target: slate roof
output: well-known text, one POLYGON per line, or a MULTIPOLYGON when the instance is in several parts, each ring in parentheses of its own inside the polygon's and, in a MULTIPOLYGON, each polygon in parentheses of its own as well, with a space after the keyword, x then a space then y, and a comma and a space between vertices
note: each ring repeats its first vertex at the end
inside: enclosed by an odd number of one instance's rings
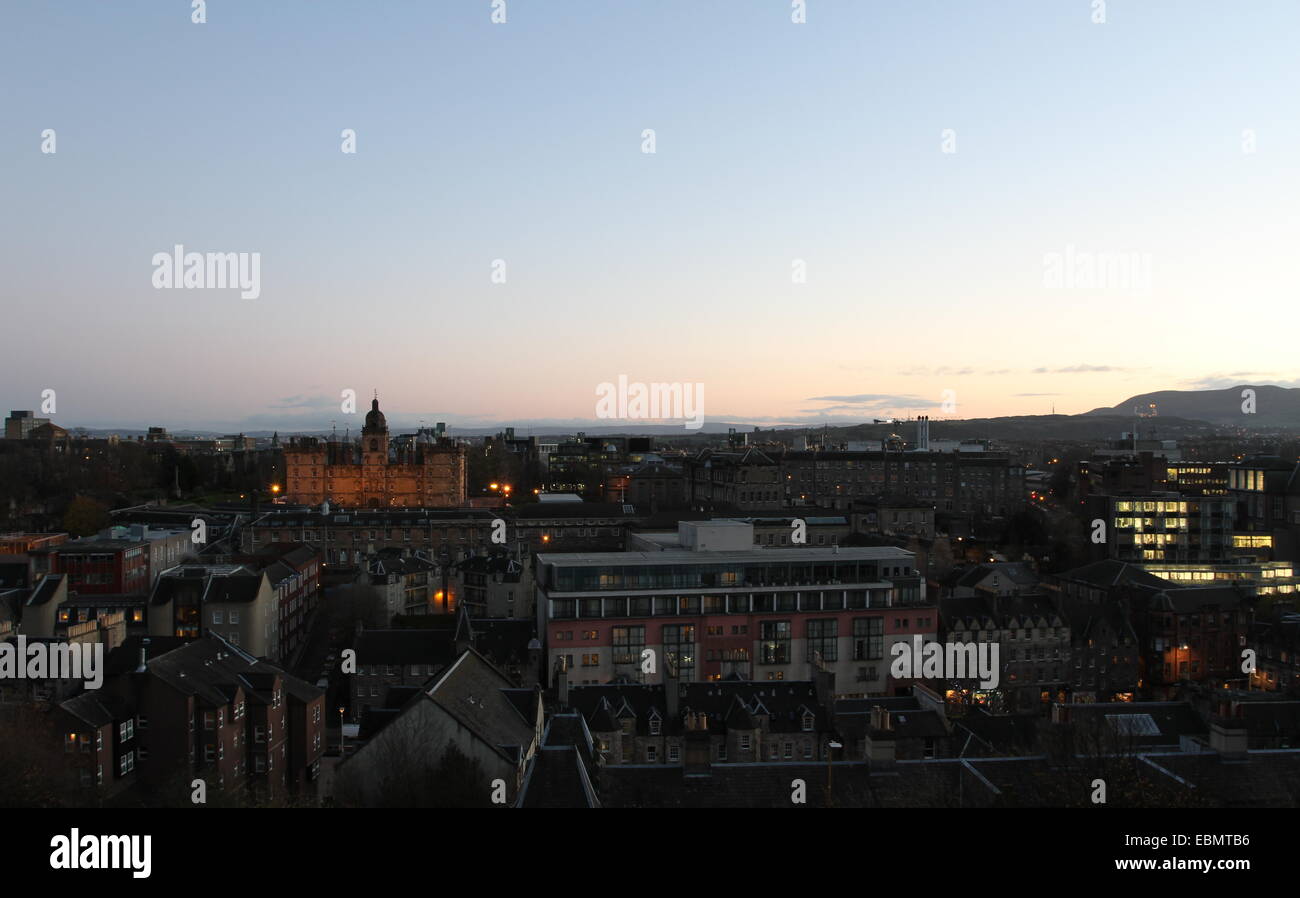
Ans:
POLYGON ((135 671, 139 664, 139 652, 143 646, 146 650, 146 658, 153 658, 184 646, 190 641, 182 637, 166 636, 147 636, 133 635, 127 637, 122 644, 110 651, 105 660, 105 677, 111 677, 135 671))
POLYGON ((1068 705, 1069 721, 1081 723, 1102 720, 1134 746, 1149 746, 1178 744, 1182 736, 1204 736, 1209 728, 1189 702, 1124 702, 1100 703, 1080 703, 1068 705))
POLYGON ((1207 607, 1214 606, 1221 608, 1235 608, 1250 596, 1237 586, 1219 586, 1217 587, 1192 587, 1165 589, 1156 594, 1152 602, 1152 610, 1163 610, 1181 614, 1198 612, 1207 607))
POLYGON ((995 574, 1006 578, 1019 586, 1033 586, 1038 580, 1037 575, 1026 565, 1015 562, 1005 563, 983 563, 958 572, 953 585, 963 587, 976 587, 986 578, 995 574))
POLYGON ((1172 586, 1171 582, 1147 572, 1137 565, 1110 559, 1106 559, 1076 568, 1059 576, 1066 580, 1086 582, 1099 587, 1110 587, 1124 585, 1144 586, 1156 589, 1162 589, 1172 586))
POLYGON ((1214 752, 1160 754, 1148 756, 1150 761, 1193 786, 1203 799, 1215 806, 1243 808, 1260 807, 1300 807, 1300 750, 1280 750, 1276 751, 1250 751, 1243 760, 1225 758, 1214 752))
POLYGON ((812 712, 815 732, 827 732, 829 728, 826 711, 818 701, 814 684, 810 681, 728 681, 679 683, 678 719, 668 719, 664 684, 613 683, 569 687, 569 706, 582 714, 592 732, 610 732, 617 729, 620 716, 634 718, 634 732, 643 736, 650 736, 650 720, 656 716, 661 719, 661 735, 678 735, 685 731, 686 714, 707 714, 709 733, 724 733, 731 729, 755 729, 759 724, 757 718, 767 716, 769 732, 778 733, 802 733, 804 713, 812 712))
MULTIPOLYGON (((949 732, 942 716, 936 711, 931 709, 889 708, 890 731, 898 739, 940 739, 948 736, 949 732)), ((872 714, 870 710, 849 712, 839 710, 837 704, 836 731, 842 736, 849 739, 861 739, 871 731, 872 714)))
POLYGON ((993 754, 1011 755, 1029 753, 1036 744, 1038 728, 1042 719, 1037 715, 993 715, 980 708, 972 708, 963 717, 954 718, 954 745, 960 757, 977 757, 993 754))
POLYGON ((46 604, 57 594, 59 586, 66 577, 62 574, 46 574, 32 590, 30 597, 25 604, 30 607, 40 606, 46 604))
POLYGON ((60 703, 59 707, 64 711, 80 721, 96 728, 127 720, 134 717, 134 710, 130 705, 113 694, 97 690, 86 690, 80 694, 60 703))
POLYGON ((283 671, 266 662, 257 659, 218 636, 210 634, 163 654, 147 659, 149 673, 181 692, 190 695, 209 705, 227 704, 242 689, 248 701, 270 704, 274 676, 288 677, 283 671))
POLYGON ((222 576, 211 576, 204 598, 204 603, 252 603, 257 599, 262 581, 262 575, 245 573, 222 576))

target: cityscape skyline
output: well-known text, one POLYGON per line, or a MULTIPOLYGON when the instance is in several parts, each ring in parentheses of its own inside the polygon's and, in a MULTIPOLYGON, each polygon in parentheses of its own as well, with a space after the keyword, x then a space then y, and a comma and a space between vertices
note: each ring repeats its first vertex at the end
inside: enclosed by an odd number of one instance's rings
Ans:
MULTIPOLYGON (((318 434, 332 431, 359 433, 369 406, 362 402, 353 412, 342 412, 341 403, 328 404, 326 397, 290 397, 284 400, 285 414, 265 413, 227 422, 185 420, 181 422, 158 420, 101 421, 90 424, 52 413, 43 415, 35 409, 28 409, 40 420, 50 420, 69 429, 133 432, 159 427, 171 432, 272 432, 318 434)), ((537 432, 561 433, 580 427, 591 431, 670 434, 683 425, 669 415, 654 418, 629 416, 557 418, 497 418, 490 415, 466 416, 448 412, 392 409, 385 402, 382 407, 394 430, 414 430, 433 427, 439 423, 447 425, 448 432, 485 433, 510 427, 522 435, 537 432)), ((721 433, 729 427, 800 430, 825 426, 837 428, 910 421, 923 416, 938 424, 1025 417, 1075 416, 1103 412, 1112 406, 1098 406, 1075 412, 1056 408, 1058 397, 1046 393, 1043 400, 1051 404, 1051 411, 1022 415, 981 417, 942 413, 942 402, 909 408, 897 413, 887 406, 873 416, 842 415, 784 419, 721 415, 707 417, 702 428, 688 427, 684 433, 721 433)), ((1300 389, 1299 385, 1236 382, 1226 389, 1271 386, 1287 389, 1300 389)), ((1160 410, 1134 407, 1133 413, 1144 419, 1158 419, 1160 410)), ((1118 409, 1137 395, 1111 404, 1118 409)), ((1167 415, 1196 421, 1196 416, 1167 415)), ((380 401, 379 390, 373 390, 375 400, 380 401)), ((1282 428, 1291 428, 1291 423, 1283 422, 1282 428)))
MULTIPOLYGON (((241 861, 199 859, 213 815, 181 828, 162 812, 183 809, 861 809, 874 819, 946 821, 959 809, 1059 809, 1017 857, 1017 873, 1243 870, 1284 857, 1280 833, 1251 810, 1300 806, 1300 396, 1293 233, 1300 187, 1296 0, 1024 0, 870 3, 859 0, 459 0, 370 4, 332 0, 52 0, 6 9, 0 36, 0 321, 0 797, 17 866, 182 883, 241 861), (145 823, 101 825, 83 809, 150 809, 145 823)), ((429 868, 379 829, 245 815, 245 843, 302 884, 429 868)), ((1023 837, 999 818, 943 845, 921 838, 877 867, 903 876, 936 856, 1023 837)), ((581 855, 547 847, 547 870, 581 855)))

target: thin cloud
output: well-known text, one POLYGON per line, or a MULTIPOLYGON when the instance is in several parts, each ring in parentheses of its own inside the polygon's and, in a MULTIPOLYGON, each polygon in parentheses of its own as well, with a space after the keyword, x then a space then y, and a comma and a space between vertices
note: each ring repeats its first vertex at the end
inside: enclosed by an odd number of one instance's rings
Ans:
POLYGON ((1032 368, 1032 374, 1063 374, 1086 373, 1104 373, 1125 372, 1133 369, 1125 367, 1082 364, 1053 369, 1045 367, 1032 368))

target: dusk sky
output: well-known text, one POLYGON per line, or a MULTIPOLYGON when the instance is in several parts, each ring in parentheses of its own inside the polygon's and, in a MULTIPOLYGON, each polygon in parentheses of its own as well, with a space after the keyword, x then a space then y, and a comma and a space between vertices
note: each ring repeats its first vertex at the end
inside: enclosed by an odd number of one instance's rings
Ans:
POLYGON ((373 3, 209 0, 206 24, 193 24, 188 0, 95 3, 54 1, 8 5, 0 16, 0 284, 6 336, 0 369, 1 409, 40 409, 42 389, 55 389, 61 426, 311 430, 359 423, 376 388, 391 422, 443 421, 462 426, 593 419, 597 385, 618 380, 705 384, 705 418, 771 424, 930 414, 940 418, 1088 411, 1145 391, 1265 383, 1299 386, 1294 350, 1300 291, 1294 260, 1300 202, 1299 3, 1111 0, 1097 25, 1091 0, 807 0, 807 24, 793 25, 789 0, 574 2, 507 0, 508 22, 492 24, 490 0, 373 3), (261 295, 244 300, 237 289, 154 289, 152 258, 179 243, 188 251, 260 253, 261 295), (1051 288, 1044 281, 1052 253, 1148 259, 1151 283, 1051 288), (358 393, 356 418, 339 413, 341 390, 358 393), (356 154, 341 152, 343 129, 356 131, 356 154), (939 410, 944 390, 956 391, 956 414, 939 410), (56 153, 41 152, 44 130, 56 132, 56 153), (491 281, 495 259, 506 261, 506 283, 491 281), (806 283, 792 283, 793 261, 806 263, 806 283), (655 130, 655 153, 643 153, 643 130, 655 130))

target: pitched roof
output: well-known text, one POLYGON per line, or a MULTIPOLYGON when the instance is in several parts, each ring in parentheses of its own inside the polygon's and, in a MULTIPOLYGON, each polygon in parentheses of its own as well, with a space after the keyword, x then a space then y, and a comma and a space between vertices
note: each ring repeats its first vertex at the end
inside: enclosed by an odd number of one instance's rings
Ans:
POLYGON ((97 728, 133 717, 134 712, 130 705, 114 695, 97 690, 88 690, 59 704, 60 709, 82 722, 97 728))
POLYGON ((1161 589, 1173 585, 1168 581, 1149 573, 1137 565, 1110 559, 1104 559, 1072 570, 1060 575, 1061 579, 1086 582, 1101 587, 1132 585, 1161 589))
POLYGON ((520 698, 507 678, 472 648, 462 653, 425 691, 425 698, 437 704, 482 740, 513 760, 518 751, 531 744, 535 731, 535 712, 539 699, 536 690, 530 690, 532 696, 531 709, 520 698))
POLYGON ((277 677, 282 680, 288 675, 270 663, 259 660, 214 634, 208 635, 145 661, 148 672, 184 694, 191 695, 210 705, 226 705, 242 690, 246 699, 269 703, 271 690, 277 677))
POLYGON ((32 590, 30 597, 25 604, 29 607, 40 606, 46 604, 57 594, 59 587, 66 579, 64 574, 46 574, 32 590))

